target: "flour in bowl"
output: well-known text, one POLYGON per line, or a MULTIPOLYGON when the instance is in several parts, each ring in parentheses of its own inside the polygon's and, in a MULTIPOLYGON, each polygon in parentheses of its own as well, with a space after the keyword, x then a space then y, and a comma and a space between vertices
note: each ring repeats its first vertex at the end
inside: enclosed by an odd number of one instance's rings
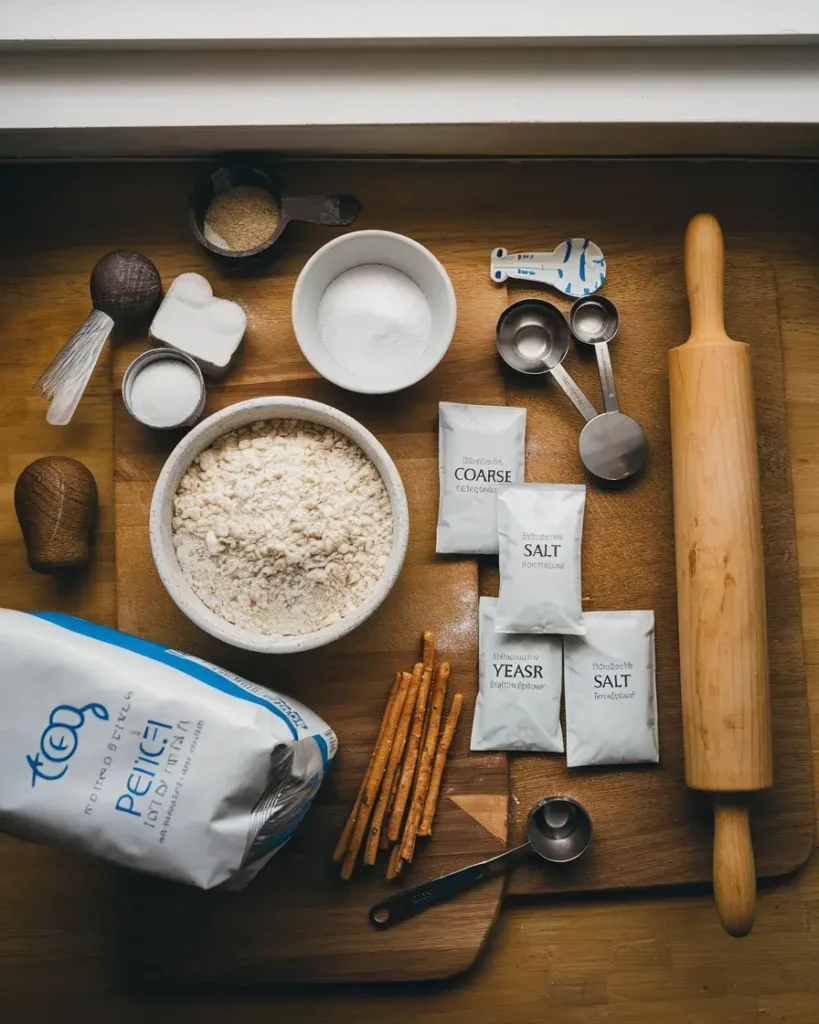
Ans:
POLYGON ((384 572, 393 540, 392 508, 385 486, 376 466, 353 441, 330 429, 301 420, 264 420, 223 435, 197 457, 182 478, 173 503, 173 538, 180 569, 196 594, 211 611, 242 629, 270 636, 302 635, 327 627, 355 610, 364 602, 384 572))

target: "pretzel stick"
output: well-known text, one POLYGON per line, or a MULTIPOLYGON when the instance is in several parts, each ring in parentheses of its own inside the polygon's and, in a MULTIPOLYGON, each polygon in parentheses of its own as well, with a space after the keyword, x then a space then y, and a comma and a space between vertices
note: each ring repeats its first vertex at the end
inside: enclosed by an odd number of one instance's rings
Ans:
POLYGON ((457 725, 463 701, 463 694, 457 692, 453 698, 438 748, 427 794, 420 826, 416 834, 429 837, 432 833, 432 823, 436 812, 441 784, 448 753, 457 725))
MULTIPOLYGON (((434 668, 435 652, 435 634, 427 629, 423 634, 423 647, 422 662, 425 669, 434 668)), ((397 772, 391 789, 384 817, 389 821, 394 805, 400 777, 397 772)), ((387 851, 390 847, 390 840, 386 830, 382 830, 378 848, 387 851)))
POLYGON ((431 671, 424 671, 419 689, 414 711, 412 729, 407 745, 399 783, 391 816, 389 821, 388 838, 394 842, 399 838, 402 823, 417 763, 420 745, 425 719, 427 699, 430 687, 431 671))
POLYGON ((431 707, 428 726, 413 789, 412 799, 401 846, 401 858, 408 862, 412 860, 416 839, 430 784, 433 763, 437 746, 450 669, 449 662, 443 662, 438 669, 432 694, 431 707))
POLYGON ((349 842, 360 807, 363 794, 365 790, 369 776, 371 772, 376 752, 382 742, 386 723, 402 677, 402 673, 398 671, 391 689, 383 715, 377 739, 370 758, 367 770, 363 776, 357 796, 346 822, 343 830, 333 854, 333 861, 337 863, 341 862, 347 849, 349 842))
POLYGON ((374 865, 376 861, 383 821, 392 789, 404 751, 412 717, 412 714, 419 688, 422 682, 422 663, 418 662, 414 668, 410 681, 406 699, 384 775, 381 789, 371 822, 365 850, 364 861, 365 865, 374 865))
POLYGON ((428 671, 432 671, 434 667, 436 649, 434 632, 428 630, 423 633, 423 648, 422 659, 424 670, 428 671))
MULTIPOLYGON (((390 793, 386 809, 385 816, 388 822, 391 815, 394 804, 400 778, 400 773, 396 773, 390 793)), ((391 844, 386 829, 382 829, 379 847, 382 850, 388 850, 391 844)))
POLYGON ((389 757, 400 718, 407 699, 409 684, 406 674, 402 673, 395 699, 392 703, 382 739, 376 750, 361 801, 359 812, 356 817, 349 844, 343 859, 341 873, 342 879, 347 880, 351 877, 366 831, 373 805, 378 792, 389 757))
MULTIPOLYGON (((384 817, 389 821, 391 816, 394 805, 400 779, 400 773, 396 772, 389 795, 384 817)), ((386 851, 390 848, 390 840, 386 830, 382 830, 379 842, 379 849, 386 851)), ((434 636, 428 630, 423 636, 434 636)))
POLYGON ((396 879, 403 869, 403 862, 400 856, 400 846, 397 845, 393 847, 387 869, 386 878, 389 881, 396 879))

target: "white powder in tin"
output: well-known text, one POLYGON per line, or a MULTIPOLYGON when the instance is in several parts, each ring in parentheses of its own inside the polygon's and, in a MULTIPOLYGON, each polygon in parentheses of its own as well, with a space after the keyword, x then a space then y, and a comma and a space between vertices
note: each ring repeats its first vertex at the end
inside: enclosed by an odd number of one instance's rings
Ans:
POLYGON ((141 422, 154 428, 169 428, 182 424, 191 417, 199 405, 201 398, 201 382, 193 368, 182 360, 161 358, 146 363, 139 371, 131 383, 128 398, 134 413, 141 422))
POLYGON ((360 606, 381 577, 393 542, 392 506, 379 471, 356 444, 330 429, 302 421, 268 419, 224 435, 199 455, 183 477, 173 501, 173 537, 180 568, 198 597, 215 613, 243 629, 267 635, 301 635, 329 626, 360 606))
POLYGON ((320 301, 318 311, 318 331, 326 351, 337 364, 355 375, 374 380, 389 378, 400 374, 416 363, 430 343, 432 318, 429 303, 419 286, 406 274, 390 266, 378 264, 364 264, 343 272, 328 285, 320 301))

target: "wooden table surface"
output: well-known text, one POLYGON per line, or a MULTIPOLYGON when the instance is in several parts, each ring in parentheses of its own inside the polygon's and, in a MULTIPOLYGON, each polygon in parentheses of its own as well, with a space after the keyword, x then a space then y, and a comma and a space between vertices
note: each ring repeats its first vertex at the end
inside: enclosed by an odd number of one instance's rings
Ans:
MULTIPOLYGON (((425 986, 191 992, 167 996, 130 993, 121 986, 113 907, 114 879, 108 868, 60 853, 0 837, 0 1017, 14 1024, 49 1020, 55 1012, 70 1019, 132 1021, 262 1022, 289 1016, 320 1022, 377 1019, 408 1023, 421 1014, 443 1021, 504 1022, 553 1021, 559 1024, 727 1024, 819 1022, 819 859, 816 855, 800 876, 761 892, 755 930, 747 940, 735 941, 720 932, 709 893, 651 893, 546 903, 541 900, 506 907, 478 969, 451 983, 425 986)), ((19 287, 18 253, 0 244, 0 424, 0 603, 11 607, 60 609, 114 624, 110 392, 106 365, 101 366, 70 430, 61 433, 45 425, 43 404, 31 391, 31 383, 62 340, 37 332, 37 309, 3 301, 19 287), (12 505, 13 482, 29 460, 58 451, 83 459, 96 475, 103 507, 93 570, 79 585, 59 585, 29 572, 12 505)), ((819 793, 819 309, 819 174, 814 166, 763 164, 679 171, 702 175, 705 195, 710 176, 731 175, 747 204, 756 204, 756 221, 769 222, 763 240, 774 265, 785 359, 816 787, 819 793)), ((52 170, 16 169, 2 171, 0 225, 14 220, 22 181, 48 205, 52 170)), ((62 279, 56 259, 53 278, 34 304, 66 305, 65 338, 76 325, 77 285, 62 279)), ((54 253, 44 249, 39 258, 50 262, 54 253)), ((629 177, 621 164, 616 176, 629 177)))

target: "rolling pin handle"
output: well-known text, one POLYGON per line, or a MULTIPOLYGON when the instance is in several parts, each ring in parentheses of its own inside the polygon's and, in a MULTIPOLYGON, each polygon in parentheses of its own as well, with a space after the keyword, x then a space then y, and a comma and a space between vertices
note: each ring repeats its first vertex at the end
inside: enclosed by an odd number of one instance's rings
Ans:
POLYGON ((709 214, 697 214, 689 223, 685 238, 685 274, 690 307, 691 333, 689 343, 711 343, 715 341, 728 341, 724 326, 723 307, 724 275, 724 249, 722 231, 716 218, 709 214))
POLYGON ((713 874, 714 893, 719 916, 725 931, 736 938, 749 934, 753 924, 756 899, 756 879, 748 807, 745 803, 728 802, 729 798, 716 797, 714 805, 715 819, 713 874))

